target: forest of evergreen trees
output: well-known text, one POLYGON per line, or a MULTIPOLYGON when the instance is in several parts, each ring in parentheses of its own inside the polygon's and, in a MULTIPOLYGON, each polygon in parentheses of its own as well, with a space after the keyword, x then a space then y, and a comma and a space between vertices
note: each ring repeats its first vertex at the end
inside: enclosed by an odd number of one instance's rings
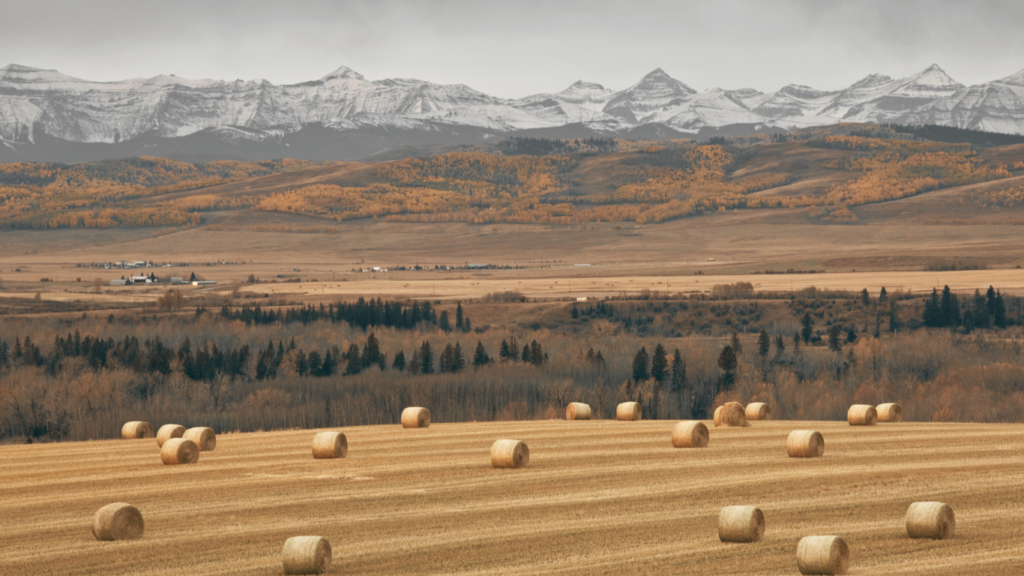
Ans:
POLYGON ((768 401, 779 418, 840 419, 850 402, 900 401, 911 420, 1014 421, 1024 416, 1024 340, 1021 299, 992 289, 963 298, 946 289, 923 298, 903 293, 829 292, 810 289, 792 294, 752 294, 736 287, 717 298, 645 299, 610 298, 582 306, 574 302, 556 306, 521 301, 476 303, 476 315, 501 306, 503 316, 533 318, 538 305, 555 321, 545 325, 470 328, 463 306, 375 299, 269 310, 252 307, 156 315, 131 312, 105 317, 0 318, 0 440, 35 441, 113 437, 124 420, 137 419, 211 425, 221 430, 249 430, 301 426, 333 426, 392 422, 407 403, 436 407, 438 421, 557 417, 573 399, 591 403, 598 417, 612 417, 617 401, 641 401, 646 418, 704 418, 725 399, 768 401))

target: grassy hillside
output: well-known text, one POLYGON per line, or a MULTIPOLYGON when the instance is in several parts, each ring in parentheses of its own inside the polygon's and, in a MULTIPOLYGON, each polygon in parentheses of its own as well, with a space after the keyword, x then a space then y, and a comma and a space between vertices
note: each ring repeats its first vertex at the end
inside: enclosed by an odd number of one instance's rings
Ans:
POLYGON ((841 422, 767 421, 748 428, 712 429, 708 448, 673 449, 669 440, 673 422, 550 421, 435 424, 426 429, 403 429, 396 425, 345 428, 349 457, 338 460, 311 459, 312 430, 220 435, 215 451, 202 453, 197 465, 162 466, 155 440, 118 440, 42 445, 0 446, 5 473, 0 479, 0 527, 5 533, 0 570, 13 574, 281 575, 281 547, 287 537, 320 534, 333 545, 332 574, 748 574, 797 574, 795 551, 799 538, 809 535, 840 535, 851 547, 851 574, 923 575, 1017 573, 1024 571, 1024 547, 1017 517, 1024 513, 1018 479, 1024 471, 1024 446, 1019 425, 887 424, 858 429, 841 422), (145 533, 141 541, 97 542, 89 531, 95 510, 117 500, 134 504, 144 515, 145 533), (955 509, 956 538, 940 541, 907 539, 903 520, 910 502, 943 501, 955 509), (764 540, 753 544, 720 543, 717 533, 718 510, 727 505, 755 505, 765 513, 764 540), (488 448, 499 438, 521 439, 531 448, 530 466, 517 470, 491 469, 488 448), (822 459, 787 458, 784 440, 792 429, 820 430, 826 445, 822 459))
POLYGON ((593 140, 558 141, 523 139, 431 156, 373 163, 223 162, 197 164, 149 158, 68 166, 24 163, 0 164, 0 227, 31 228, 203 225, 202 213, 218 210, 254 211, 270 218, 275 214, 302 215, 332 221, 367 219, 426 222, 581 224, 591 222, 632 222, 643 224, 735 210, 798 210, 806 218, 823 222, 854 222, 863 215, 855 207, 894 201, 931 192, 989 183, 983 194, 964 201, 981 212, 1019 209, 1024 189, 1015 176, 1024 176, 1024 148, 1020 143, 984 148, 974 134, 963 134, 964 143, 948 142, 960 133, 941 132, 932 142, 928 131, 866 125, 840 125, 775 136, 768 135, 716 140, 712 143, 593 140))

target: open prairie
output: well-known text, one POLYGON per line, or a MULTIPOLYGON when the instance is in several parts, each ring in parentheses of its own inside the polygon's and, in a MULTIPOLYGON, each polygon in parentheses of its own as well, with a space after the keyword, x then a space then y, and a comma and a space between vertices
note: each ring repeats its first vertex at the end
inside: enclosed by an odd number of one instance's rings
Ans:
POLYGON ((800 536, 833 534, 845 537, 851 548, 851 574, 1007 574, 1024 572, 1024 436, 1020 425, 992 425, 903 423, 853 428, 842 422, 756 421, 751 428, 713 429, 706 449, 672 449, 669 438, 673 422, 547 421, 435 424, 426 429, 403 429, 397 425, 346 428, 348 458, 316 461, 311 456, 312 430, 221 435, 215 452, 202 453, 198 465, 163 467, 154 440, 116 440, 0 447, 0 529, 5 535, 0 554, 0 572, 7 574, 281 574, 281 544, 292 535, 321 535, 333 546, 333 574, 796 574, 795 547, 800 536), (89 532, 94 511, 116 500, 132 503, 145 515, 146 533, 139 541, 97 542, 89 532), (943 501, 957 512, 956 538, 943 541, 907 539, 903 523, 907 506, 914 501, 943 501), (760 544, 724 544, 716 537, 717 512, 726 505, 758 505, 765 513, 767 529, 760 544), (498 438, 520 439, 531 447, 530 465, 518 470, 491 469, 488 448, 498 438), (789 459, 784 451, 787 432, 805 427, 822 431, 827 446, 821 459, 789 459))
POLYGON ((308 301, 327 296, 474 298, 498 290, 514 290, 533 297, 598 296, 642 291, 701 292, 715 283, 749 281, 765 290, 897 288, 917 292, 945 285, 967 292, 992 286, 1009 293, 1020 289, 1024 250, 1019 229, 1024 221, 1024 144, 970 146, 978 134, 963 132, 964 143, 925 140, 884 126, 846 124, 794 132, 779 142, 765 137, 737 138, 716 145, 674 142, 518 140, 420 158, 319 164, 295 160, 198 164, 148 157, 71 165, 6 163, 0 177, 0 296, 135 302, 155 299, 160 291, 95 289, 129 272, 101 266, 123 260, 153 262, 162 278, 195 276, 219 283, 198 293, 223 295, 250 278, 279 285, 249 287, 250 296, 275 294, 308 301), (541 154, 531 148, 547 143, 565 152, 541 154), (928 270, 964 270, 978 274, 933 275, 928 270), (385 274, 360 273, 373 267, 389 269, 385 274), (786 271, 830 274, 774 275, 786 271))
POLYGON ((921 293, 948 284, 955 290, 972 291, 993 285, 1007 293, 1019 293, 1024 286, 1024 250, 1018 225, 830 225, 770 221, 788 215, 754 211, 734 215, 710 216, 645 226, 500 224, 483 226, 456 223, 412 224, 366 221, 340 223, 334 232, 255 231, 258 222, 279 221, 293 228, 317 224, 313 218, 222 214, 217 221, 235 223, 224 228, 204 227, 158 235, 133 229, 0 231, 0 297, 30 297, 38 291, 43 299, 97 301, 154 301, 165 289, 104 287, 97 297, 92 282, 98 278, 105 284, 132 272, 128 270, 78 267, 82 264, 137 260, 173 263, 169 268, 144 269, 161 277, 195 275, 218 282, 217 286, 186 290, 186 295, 225 294, 252 275, 262 282, 244 289, 252 294, 285 295, 306 300, 357 295, 399 297, 477 298, 494 291, 513 290, 534 297, 599 296, 652 290, 687 293, 709 291, 714 284, 749 281, 759 290, 786 291, 809 287, 854 290, 902 289, 921 293), (981 270, 928 272, 922 269, 935 262, 967 262, 982 266, 981 270), (512 269, 482 270, 434 270, 434 265, 463 267, 467 264, 488 264, 512 269), (391 268, 387 273, 358 273, 375 266, 391 268), (762 274, 789 270, 822 274, 762 274), (428 270, 394 270, 419 265, 428 270))

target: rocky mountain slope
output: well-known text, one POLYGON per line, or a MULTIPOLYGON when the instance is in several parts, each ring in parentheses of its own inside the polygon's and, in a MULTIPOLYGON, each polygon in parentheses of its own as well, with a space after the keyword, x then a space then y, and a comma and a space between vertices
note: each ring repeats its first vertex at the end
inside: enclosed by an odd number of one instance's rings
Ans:
POLYGON ((509 99, 487 95, 464 85, 442 85, 414 79, 370 80, 344 66, 319 79, 292 85, 275 85, 265 80, 188 80, 171 75, 111 82, 91 82, 56 72, 12 64, 0 69, 0 161, 19 159, 74 161, 142 154, 223 158, 299 157, 315 159, 352 159, 402 145, 474 143, 508 135, 540 135, 552 137, 609 136, 656 138, 699 137, 762 130, 780 131, 844 121, 934 124, 1024 135, 1024 72, 973 87, 959 84, 936 65, 900 80, 873 74, 840 91, 823 91, 791 84, 772 94, 749 89, 728 90, 715 88, 699 92, 657 68, 633 86, 617 91, 579 80, 561 92, 509 99))

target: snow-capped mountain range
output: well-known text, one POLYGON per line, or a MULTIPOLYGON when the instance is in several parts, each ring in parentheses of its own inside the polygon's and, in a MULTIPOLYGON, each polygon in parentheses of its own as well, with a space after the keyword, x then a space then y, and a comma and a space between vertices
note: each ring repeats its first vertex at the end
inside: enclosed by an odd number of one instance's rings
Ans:
POLYGON ((274 85, 267 81, 188 80, 169 75, 112 82, 94 82, 70 77, 58 72, 11 64, 0 70, 0 160, 4 148, 29 157, 34 146, 82 151, 71 144, 114 144, 110 151, 131 150, 130 142, 154 144, 201 134, 207 150, 214 140, 227 146, 271 141, 287 147, 296 133, 310 134, 311 126, 319 142, 339 133, 351 145, 361 138, 377 141, 377 145, 349 147, 369 152, 393 144, 430 142, 431 132, 447 143, 463 138, 484 139, 515 133, 558 135, 570 126, 577 132, 614 136, 655 127, 654 133, 674 138, 735 125, 782 130, 847 121, 932 124, 1024 135, 1024 70, 1006 78, 972 86, 960 85, 935 64, 920 73, 899 79, 873 74, 840 91, 824 91, 792 84, 770 94, 751 89, 728 90, 716 88, 699 92, 657 68, 624 90, 613 91, 598 84, 579 81, 560 92, 510 99, 489 96, 462 84, 444 85, 413 79, 369 80, 345 66, 319 79, 292 85, 274 85))

